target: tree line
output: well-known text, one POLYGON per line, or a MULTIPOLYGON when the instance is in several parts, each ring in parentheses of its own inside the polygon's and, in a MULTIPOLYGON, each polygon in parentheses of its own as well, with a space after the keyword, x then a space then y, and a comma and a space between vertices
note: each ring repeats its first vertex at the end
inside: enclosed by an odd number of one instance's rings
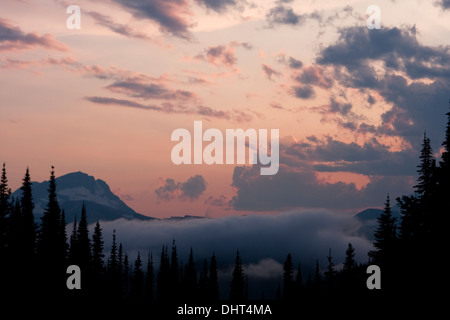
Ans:
MULTIPOLYGON (((192 247, 187 264, 183 265, 179 261, 175 239, 169 251, 168 245, 162 247, 159 259, 159 269, 155 270, 153 252, 144 257, 139 252, 135 260, 131 262, 113 231, 111 248, 106 260, 101 224, 98 220, 91 235, 88 228, 86 206, 81 206, 80 221, 74 220, 71 235, 67 234, 64 210, 60 208, 57 198, 54 167, 51 168, 48 192, 48 200, 40 225, 36 224, 33 213, 34 207, 30 174, 27 168, 24 176, 19 199, 12 198, 6 173, 6 166, 3 162, 0 184, 0 290, 8 296, 35 299, 42 296, 91 298, 140 303, 159 301, 217 301, 221 299, 248 300, 248 281, 239 252, 237 251, 229 285, 229 296, 220 297, 216 255, 213 253, 200 267, 196 266, 192 247), (78 265, 82 271, 82 290, 68 290, 66 286, 66 267, 73 264, 78 265), (142 267, 146 258, 146 270, 142 267)), ((301 266, 294 267, 292 254, 288 253, 283 265, 282 280, 275 295, 276 299, 290 301, 326 298, 344 293, 349 297, 370 296, 366 286, 366 267, 371 264, 379 265, 383 273, 383 294, 416 293, 433 290, 437 283, 434 260, 444 255, 445 216, 450 206, 450 111, 448 118, 441 156, 438 164, 425 132, 419 158, 417 183, 414 187, 414 194, 401 196, 396 199, 401 212, 400 222, 392 216, 391 199, 387 196, 383 213, 378 218, 378 227, 375 232, 374 249, 369 252, 367 264, 358 264, 355 260, 355 249, 350 242, 345 254, 345 260, 342 270, 336 270, 330 248, 327 258, 328 264, 323 272, 317 259, 314 274, 304 278, 301 266)))

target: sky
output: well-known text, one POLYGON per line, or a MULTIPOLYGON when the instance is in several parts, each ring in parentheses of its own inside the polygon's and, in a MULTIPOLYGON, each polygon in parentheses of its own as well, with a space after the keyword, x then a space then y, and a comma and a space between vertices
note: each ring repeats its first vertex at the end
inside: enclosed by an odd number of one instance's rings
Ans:
POLYGON ((72 3, 64 1, 2 1, 0 20, 0 161, 6 163, 9 183, 13 190, 19 187, 27 166, 34 181, 45 181, 53 164, 57 176, 79 170, 107 182, 114 193, 139 213, 155 217, 190 215, 217 217, 255 213, 276 213, 299 209, 323 209, 355 213, 367 207, 382 207, 388 192, 392 198, 411 193, 415 181, 420 147, 425 131, 438 158, 443 140, 450 95, 450 4, 448 0, 376 1, 380 11, 381 29, 368 29, 366 9, 374 3, 365 1, 225 0, 125 0, 77 1, 80 11, 80 28, 68 28, 74 21, 67 9, 72 3), (274 176, 260 176, 260 165, 212 164, 173 164, 170 153, 177 142, 170 141, 172 132, 182 127, 193 133, 194 121, 202 121, 203 129, 278 129, 280 168, 274 176))

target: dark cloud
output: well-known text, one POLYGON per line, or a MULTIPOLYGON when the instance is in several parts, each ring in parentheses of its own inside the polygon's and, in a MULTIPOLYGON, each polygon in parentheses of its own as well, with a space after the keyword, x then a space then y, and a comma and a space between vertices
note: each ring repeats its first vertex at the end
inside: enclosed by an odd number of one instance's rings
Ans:
POLYGON ((247 50, 251 50, 253 46, 246 42, 242 43, 233 41, 228 44, 218 45, 214 46, 210 46, 201 53, 194 57, 197 59, 204 60, 213 65, 219 66, 223 66, 231 68, 235 68, 237 62, 237 58, 235 54, 235 48, 241 47, 247 50))
POLYGON ((315 92, 312 86, 310 85, 306 85, 302 86, 293 86, 294 94, 297 98, 306 99, 311 99, 315 97, 315 92))
POLYGON ((171 200, 177 198, 183 200, 187 199, 194 200, 198 198, 206 189, 206 182, 201 175, 197 175, 189 178, 186 182, 175 182, 175 180, 170 178, 166 178, 164 185, 156 189, 155 193, 158 199, 165 200, 171 200))
POLYGON ((114 82, 106 87, 110 91, 124 94, 130 97, 148 99, 175 100, 187 100, 195 98, 195 94, 192 92, 184 90, 173 90, 168 89, 165 85, 161 84, 145 82, 129 79, 127 80, 114 82))
POLYGON ((450 0, 439 0, 441 1, 437 1, 436 4, 442 8, 444 10, 450 9, 450 0))
MULTIPOLYGON (((377 126, 354 123, 354 127, 363 132, 371 132, 380 135, 400 136, 411 144, 414 149, 418 149, 424 131, 430 134, 431 139, 435 146, 439 145, 442 140, 445 127, 445 115, 447 108, 448 94, 450 87, 450 46, 428 46, 420 43, 416 37, 417 31, 414 27, 384 27, 378 30, 369 30, 364 26, 358 27, 354 26, 339 29, 339 37, 336 42, 322 49, 316 61, 320 65, 334 67, 334 80, 345 87, 356 88, 363 92, 372 90, 377 92, 382 99, 376 99, 392 106, 390 110, 386 111, 382 116, 382 123, 377 126), (373 63, 384 66, 382 70, 375 71, 373 63)), ((331 101, 329 111, 344 116, 351 106, 331 101)), ((374 99, 369 96, 368 103, 373 105, 374 99)), ((349 115, 355 116, 350 110, 349 115)))
POLYGON ((362 189, 356 188, 355 184, 340 182, 328 183, 320 181, 313 172, 314 168, 299 169, 283 165, 275 176, 259 176, 259 168, 251 167, 236 167, 233 176, 233 185, 237 191, 231 202, 234 208, 238 210, 250 210, 269 211, 295 207, 342 209, 364 208, 374 206, 379 206, 388 191, 394 197, 409 193, 411 189, 411 178, 407 176, 376 176, 370 177, 370 182, 362 189))
POLYGON ((148 19, 156 22, 159 26, 161 31, 183 39, 190 39, 192 36, 188 29, 193 24, 186 19, 189 15, 189 2, 186 0, 153 0, 149 1, 135 0, 113 0, 131 13, 138 19, 148 19))
POLYGON ((53 35, 46 34, 42 36, 34 32, 26 33, 19 28, 0 18, 0 51, 32 49, 36 47, 42 47, 46 49, 56 50, 61 51, 69 51, 66 45, 56 40, 53 35))
POLYGON ((219 13, 221 13, 227 10, 228 8, 233 7, 237 5, 239 1, 233 0, 194 0, 198 3, 209 9, 213 10, 219 13))
MULTIPOLYGON (((376 78, 374 70, 370 67, 362 68, 370 61, 383 61, 387 71, 394 70, 403 71, 408 76, 414 79, 425 77, 446 77, 450 78, 450 47, 432 47, 420 44, 415 36, 417 32, 415 27, 391 28, 385 27, 378 30, 370 30, 365 27, 349 27, 340 29, 340 35, 338 41, 322 50, 317 60, 318 64, 328 64, 344 66, 353 73, 355 72, 359 75, 364 75, 363 80, 372 77, 376 78)), ((365 83, 359 84, 355 81, 355 86, 362 87, 365 83)), ((376 86, 377 82, 375 81, 372 86, 376 86)))
POLYGON ((298 75, 295 79, 300 83, 304 84, 308 84, 321 87, 321 88, 328 89, 332 87, 333 83, 333 79, 329 76, 325 74, 325 69, 320 66, 310 66, 303 68, 302 73, 298 75))
POLYGON ((119 99, 107 97, 93 96, 89 96, 84 98, 84 99, 94 103, 101 104, 112 105, 116 105, 134 108, 148 110, 164 111, 161 107, 152 105, 145 105, 129 100, 123 99, 119 99))
POLYGON ((299 60, 292 57, 289 57, 288 62, 289 67, 293 69, 300 69, 303 65, 303 63, 299 60))
POLYGON ((96 21, 96 23, 105 27, 116 33, 129 37, 144 40, 152 40, 146 33, 140 32, 125 24, 121 24, 115 21, 109 16, 104 15, 98 12, 88 12, 84 11, 89 15, 96 21))
POLYGON ((266 76, 269 80, 272 80, 272 76, 279 77, 282 75, 281 72, 278 71, 274 69, 268 65, 263 63, 262 66, 262 68, 266 76))
POLYGON ((300 161, 314 162, 312 169, 317 171, 332 172, 342 171, 356 173, 371 176, 396 176, 398 175, 411 176, 415 175, 417 162, 417 152, 411 149, 407 149, 402 151, 390 151, 388 146, 381 144, 374 138, 361 145, 352 142, 346 143, 329 137, 323 141, 314 136, 308 138, 309 143, 299 142, 283 148, 283 155, 288 157, 292 156, 296 158, 300 161))
POLYGON ((269 25, 280 24, 292 25, 294 26, 302 24, 306 19, 306 15, 296 14, 293 9, 279 2, 278 2, 276 6, 270 9, 266 15, 266 19, 269 23, 269 25))
POLYGON ((221 195, 216 197, 214 196, 210 196, 204 201, 205 205, 207 205, 219 207, 227 207, 229 201, 227 197, 223 195, 221 195))
POLYGON ((120 99, 108 97, 94 96, 88 96, 83 99, 98 104, 107 105, 111 105, 134 108, 144 110, 150 110, 162 112, 170 114, 194 114, 202 116, 229 120, 237 122, 248 122, 254 119, 252 115, 242 110, 234 109, 231 111, 222 111, 213 109, 213 108, 201 105, 191 107, 187 107, 182 105, 178 105, 167 102, 163 103, 159 106, 155 105, 149 105, 126 99, 120 99))

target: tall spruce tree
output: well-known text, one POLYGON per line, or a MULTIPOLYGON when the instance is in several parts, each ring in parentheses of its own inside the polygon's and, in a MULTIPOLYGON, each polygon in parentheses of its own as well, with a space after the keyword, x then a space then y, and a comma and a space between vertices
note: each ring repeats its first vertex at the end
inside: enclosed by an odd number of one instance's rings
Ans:
POLYGON ((417 171, 419 175, 418 178, 418 183, 414 187, 415 191, 418 195, 423 201, 427 201, 430 197, 432 193, 434 186, 433 184, 434 180, 433 176, 435 172, 435 160, 431 146, 430 139, 426 136, 425 132, 424 135, 420 157, 420 163, 417 171))
POLYGON ((396 219, 392 214, 390 203, 390 199, 389 194, 387 195, 383 213, 378 217, 378 227, 374 234, 375 238, 374 243, 375 250, 369 252, 369 255, 375 264, 384 265, 392 263, 392 259, 395 251, 397 242, 396 219))
POLYGON ((20 201, 21 217, 20 227, 19 232, 21 247, 20 251, 23 256, 24 260, 24 265, 28 265, 34 260, 36 243, 36 233, 37 227, 34 221, 34 204, 32 194, 32 185, 28 167, 27 167, 26 171, 21 188, 22 196, 20 201))
POLYGON ((327 284, 328 289, 333 289, 333 288, 335 284, 334 283, 336 274, 335 265, 333 261, 333 258, 331 254, 331 248, 329 248, 329 253, 327 257, 328 265, 326 270, 324 274, 325 276, 326 286, 327 284))
POLYGON ((283 268, 283 299, 288 300, 292 299, 293 298, 294 288, 294 267, 291 254, 289 253, 284 263, 283 268))
POLYGON ((196 300, 198 297, 198 292, 197 273, 195 264, 194 259, 193 250, 191 246, 188 262, 185 267, 184 278, 184 290, 185 298, 192 300, 196 300))
POLYGON ((355 254, 355 250, 353 247, 351 243, 349 243, 347 249, 346 249, 344 265, 343 268, 343 272, 345 273, 349 273, 354 271, 356 267, 355 254))
POLYGON ((239 301, 244 300, 245 296, 245 275, 243 269, 242 262, 239 254, 239 250, 236 254, 235 262, 232 274, 232 279, 230 285, 230 300, 237 301, 239 301))
POLYGON ((217 267, 217 263, 215 253, 213 253, 213 254, 210 261, 209 278, 208 291, 208 299, 212 301, 218 301, 219 299, 219 289, 218 280, 217 267))
POLYGON ((156 289, 157 299, 161 301, 165 301, 169 300, 171 296, 170 287, 170 263, 169 258, 167 252, 167 247, 163 246, 161 254, 160 267, 157 277, 157 285, 156 289))
POLYGON ((146 302, 152 302, 154 299, 154 273, 153 258, 152 253, 149 253, 148 256, 147 264, 147 268, 145 282, 145 298, 146 302))
POLYGON ((177 249, 176 245, 175 240, 173 240, 172 245, 170 269, 170 291, 171 289, 173 299, 176 300, 180 298, 180 293, 179 272, 179 267, 177 249))
POLYGON ((208 288, 209 283, 208 268, 208 263, 206 259, 205 260, 204 258, 202 271, 200 272, 199 283, 199 299, 200 301, 204 301, 208 300, 208 293, 209 295, 208 288))
POLYGON ((79 245, 79 255, 78 260, 79 258, 78 264, 81 269, 86 271, 90 271, 91 261, 91 245, 89 237, 89 233, 87 219, 86 208, 83 202, 81 213, 81 216, 77 231, 77 238, 79 245))
POLYGON ((53 165, 51 168, 48 192, 48 202, 43 215, 39 236, 38 251, 38 259, 41 270, 41 274, 44 274, 43 279, 47 280, 43 287, 47 288, 52 294, 57 294, 65 286, 64 279, 66 270, 65 266, 66 260, 67 248, 64 217, 61 212, 57 199, 56 190, 56 180, 53 165))
POLYGON ((102 230, 99 221, 97 221, 94 230, 92 237, 92 266, 93 274, 97 277, 101 275, 103 271, 104 261, 104 252, 103 254, 104 243, 103 239, 102 230))
POLYGON ((0 182, 0 256, 4 257, 6 253, 7 241, 7 220, 11 210, 11 202, 10 200, 11 190, 8 185, 8 181, 6 173, 6 165, 4 162, 3 164, 0 182))
POLYGON ((140 257, 140 253, 138 250, 138 254, 137 257, 135 261, 133 273, 132 277, 130 293, 131 299, 133 303, 137 303, 142 302, 144 295, 144 275, 142 269, 142 262, 140 257))

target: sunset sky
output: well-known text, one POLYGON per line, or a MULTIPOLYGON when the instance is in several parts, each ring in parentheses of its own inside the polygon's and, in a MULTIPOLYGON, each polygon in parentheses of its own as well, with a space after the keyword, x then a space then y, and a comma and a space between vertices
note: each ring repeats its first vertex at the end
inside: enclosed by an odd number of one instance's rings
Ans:
POLYGON ((369 207, 381 207, 388 192, 392 198, 410 193, 415 182, 420 146, 425 130, 437 157, 443 140, 450 93, 450 6, 449 0, 375 1, 381 11, 381 28, 368 30, 366 10, 374 1, 277 0, 139 0, 63 1, 1 0, 0 20, 0 161, 6 163, 9 183, 13 190, 19 187, 27 166, 34 181, 46 181, 52 164, 58 176, 79 170, 106 182, 136 212, 155 217, 164 217, 187 214, 212 217, 257 212, 279 212, 294 208, 322 208, 352 212, 369 207), (261 176, 259 167, 229 165, 174 165, 171 160, 171 134, 177 128, 187 128, 192 134, 194 121, 202 120, 204 129, 280 129, 280 171, 274 176, 261 176), (67 9, 73 3, 81 8, 81 29, 67 29, 67 9))

